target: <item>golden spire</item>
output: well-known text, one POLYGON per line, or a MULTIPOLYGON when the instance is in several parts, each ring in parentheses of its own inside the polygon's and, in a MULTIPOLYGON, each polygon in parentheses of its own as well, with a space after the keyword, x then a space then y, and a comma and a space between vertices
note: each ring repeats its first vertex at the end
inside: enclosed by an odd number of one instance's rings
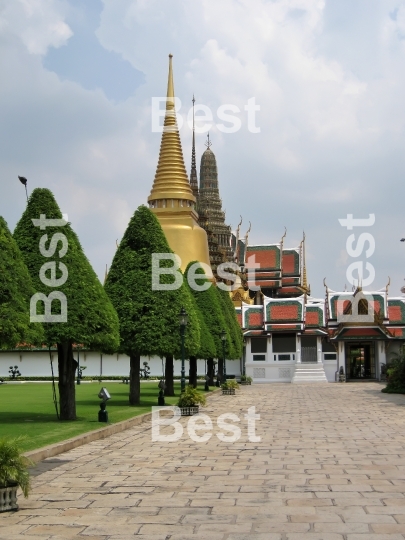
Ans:
POLYGON ((302 260, 303 268, 302 283, 302 287, 305 291, 305 295, 310 294, 310 288, 308 285, 307 279, 306 262, 305 243, 306 237, 304 231, 303 235, 302 246, 302 260))
POLYGON ((176 116, 172 64, 172 55, 169 55, 169 72, 167 90, 166 110, 158 164, 150 196, 148 198, 149 207, 159 221, 170 247, 181 259, 181 270, 184 271, 189 262, 198 261, 210 267, 210 262, 207 237, 205 230, 198 225, 198 215, 195 209, 196 199, 191 188, 185 167, 176 116))
POLYGON ((166 110, 163 130, 158 164, 152 189, 148 201, 152 207, 166 206, 168 200, 176 200, 176 207, 184 207, 190 205, 194 206, 196 200, 193 194, 188 178, 184 162, 176 115, 172 63, 172 56, 170 53, 169 58, 169 70, 167 90, 166 110), (181 206, 177 201, 182 201, 181 206))

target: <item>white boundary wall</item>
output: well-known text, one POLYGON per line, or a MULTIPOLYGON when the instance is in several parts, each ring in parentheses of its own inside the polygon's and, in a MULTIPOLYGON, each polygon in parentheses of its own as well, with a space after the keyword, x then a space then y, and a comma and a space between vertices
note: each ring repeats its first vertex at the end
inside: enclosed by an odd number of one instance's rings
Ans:
MULTIPOLYGON (((9 376, 9 366, 17 366, 20 372, 23 377, 34 376, 51 376, 51 369, 50 365, 49 352, 38 351, 0 352, 0 378, 9 376)), ((83 372, 83 376, 129 376, 129 357, 124 354, 102 355, 98 352, 89 351, 87 352, 80 352, 79 358, 81 367, 87 367, 83 372)), ((162 360, 157 357, 141 357, 141 369, 144 361, 148 362, 150 369, 150 375, 155 376, 162 376, 162 360)), ((227 375, 240 375, 240 360, 231 361, 227 359, 226 364, 227 375)), ((204 376, 206 371, 205 360, 197 360, 197 371, 199 376, 204 376)), ((57 351, 51 351, 54 373, 56 377, 58 373, 57 351)), ((181 360, 174 360, 174 374, 180 377, 181 371, 181 360)), ((189 363, 187 359, 185 364, 186 374, 188 377, 189 363)), ((75 350, 74 357, 77 361, 77 353, 75 350)))

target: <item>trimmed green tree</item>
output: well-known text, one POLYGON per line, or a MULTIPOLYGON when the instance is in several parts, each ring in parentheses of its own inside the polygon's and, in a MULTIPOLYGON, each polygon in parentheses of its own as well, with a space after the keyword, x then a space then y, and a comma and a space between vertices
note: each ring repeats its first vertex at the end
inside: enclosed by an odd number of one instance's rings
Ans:
POLYGON ((224 290, 220 287, 215 288, 220 303, 222 306, 224 316, 226 320, 227 340, 226 352, 229 359, 234 360, 241 358, 243 349, 243 337, 241 329, 237 319, 236 312, 232 301, 228 291, 224 290))
POLYGON ((119 325, 117 315, 100 282, 83 251, 78 238, 68 222, 64 221, 58 205, 50 190, 37 188, 33 191, 29 199, 27 207, 14 232, 14 237, 20 249, 30 274, 34 288, 38 296, 34 304, 34 310, 38 320, 43 321, 47 345, 57 344, 58 356, 60 420, 76 420, 75 385, 75 373, 78 364, 73 357, 73 343, 109 353, 116 351, 119 344, 119 325))
POLYGON ((189 357, 189 384, 196 388, 197 386, 197 358, 207 360, 216 356, 216 350, 214 340, 206 324, 203 312, 198 305, 197 298, 199 291, 191 287, 187 278, 191 267, 195 264, 198 264, 197 273, 202 276, 195 280, 195 283, 200 287, 207 283, 211 285, 202 268, 199 264, 200 263, 190 262, 187 267, 184 274, 185 280, 185 284, 189 291, 194 303, 199 320, 200 328, 200 347, 196 354, 189 357))
POLYGON ((35 322, 30 322, 30 299, 35 293, 28 270, 25 264, 21 253, 8 228, 6 221, 0 215, 0 349, 14 349, 17 345, 24 346, 34 345, 41 346, 45 340, 44 330, 41 323, 35 322))
MULTIPOLYGON (((154 214, 145 206, 139 206, 131 219, 114 257, 105 285, 105 289, 117 311, 120 322, 120 347, 130 358, 130 403, 134 405, 140 403, 140 388, 139 373, 141 356, 158 356, 166 359, 165 373, 166 385, 165 395, 174 395, 173 374, 173 362, 175 357, 180 357, 181 347, 178 315, 183 306, 186 310, 190 319, 185 336, 185 348, 191 355, 199 348, 200 332, 198 318, 189 293, 184 284, 181 273, 177 274, 182 284, 177 288, 168 287, 161 291, 161 286, 172 285, 175 280, 172 274, 162 274, 153 280, 152 254, 173 254, 158 220, 154 214)), ((173 262, 168 259, 160 259, 157 264, 162 268, 173 268, 173 262)))
POLYGON ((197 264, 194 271, 196 275, 201 275, 202 279, 198 278, 192 279, 190 273, 190 264, 188 268, 187 280, 192 291, 194 299, 202 314, 209 333, 213 339, 214 345, 214 355, 207 358, 208 366, 208 376, 210 377, 209 384, 213 385, 213 380, 214 358, 218 358, 218 371, 220 379, 223 375, 222 368, 222 347, 221 334, 224 329, 226 332, 226 320, 223 314, 220 300, 213 285, 209 282, 201 265, 197 264))

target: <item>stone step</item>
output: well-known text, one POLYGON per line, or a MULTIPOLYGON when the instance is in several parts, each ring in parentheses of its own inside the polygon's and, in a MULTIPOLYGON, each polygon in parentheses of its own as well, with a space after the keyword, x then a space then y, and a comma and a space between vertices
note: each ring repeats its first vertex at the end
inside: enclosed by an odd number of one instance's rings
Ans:
POLYGON ((294 375, 292 379, 292 383, 328 383, 325 373, 323 363, 301 363, 295 365, 295 370, 294 375))

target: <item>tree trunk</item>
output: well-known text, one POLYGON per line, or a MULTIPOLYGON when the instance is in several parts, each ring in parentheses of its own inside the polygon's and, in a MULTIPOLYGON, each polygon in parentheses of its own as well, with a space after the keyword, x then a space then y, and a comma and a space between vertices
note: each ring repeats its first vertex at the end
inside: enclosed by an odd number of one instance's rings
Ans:
POLYGON ((209 378, 208 384, 210 385, 208 386, 214 386, 215 382, 214 381, 214 360, 211 358, 207 360, 207 374, 209 378))
POLYGON ((174 390, 174 377, 173 379, 174 371, 174 366, 173 355, 167 355, 165 359, 165 381, 166 387, 164 393, 165 396, 173 396, 175 395, 174 390))
POLYGON ((218 360, 218 375, 221 383, 222 385, 223 379, 223 360, 224 359, 220 358, 218 360))
POLYGON ((129 401, 130 405, 140 405, 140 354, 135 353, 131 353, 130 358, 130 370, 129 393, 129 401))
POLYGON ((191 356, 189 360, 189 385, 191 385, 195 388, 197 388, 197 359, 195 356, 191 356))
POLYGON ((72 343, 69 341, 57 344, 58 354, 58 361, 59 381, 58 385, 59 389, 59 395, 60 417, 61 420, 76 420, 75 387, 75 375, 77 364, 73 357, 72 343))

